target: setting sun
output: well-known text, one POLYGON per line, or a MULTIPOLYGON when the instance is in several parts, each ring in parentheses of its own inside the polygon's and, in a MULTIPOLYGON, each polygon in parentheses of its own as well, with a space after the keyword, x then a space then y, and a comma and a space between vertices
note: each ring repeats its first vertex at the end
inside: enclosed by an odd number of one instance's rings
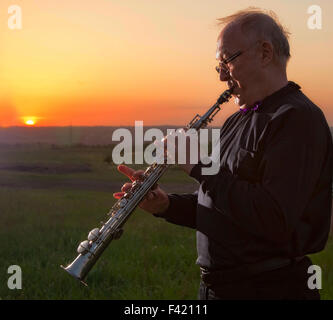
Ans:
POLYGON ((35 124, 36 123, 32 120, 28 120, 24 123, 26 123, 26 125, 31 125, 31 126, 35 124))
POLYGON ((23 119, 22 119, 25 125, 30 126, 34 126, 36 123, 36 117, 23 117, 23 119))

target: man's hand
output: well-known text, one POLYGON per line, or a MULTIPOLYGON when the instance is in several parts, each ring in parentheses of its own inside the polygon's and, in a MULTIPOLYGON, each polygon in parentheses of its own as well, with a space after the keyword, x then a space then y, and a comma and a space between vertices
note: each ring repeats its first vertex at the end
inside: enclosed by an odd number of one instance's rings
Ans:
MULTIPOLYGON (((139 207, 146 211, 150 213, 161 213, 165 211, 169 206, 169 199, 167 195, 158 185, 148 193, 144 199, 139 205, 139 207)), ((143 175, 144 171, 140 170, 136 171, 133 169, 124 165, 118 165, 118 171, 127 176, 132 182, 139 179, 143 175)), ((118 199, 122 197, 125 193, 131 189, 132 183, 126 183, 122 186, 121 191, 113 194, 114 198, 118 199)))

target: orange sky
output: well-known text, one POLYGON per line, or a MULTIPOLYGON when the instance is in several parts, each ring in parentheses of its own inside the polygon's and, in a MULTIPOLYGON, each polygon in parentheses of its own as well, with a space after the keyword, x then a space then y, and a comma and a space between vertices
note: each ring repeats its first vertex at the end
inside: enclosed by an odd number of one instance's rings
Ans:
MULTIPOLYGON (((215 25, 216 18, 227 15, 251 5, 274 10, 282 22, 292 33, 290 41, 292 57, 288 69, 288 78, 301 85, 303 90, 324 112, 329 124, 333 126, 333 114, 331 98, 332 50, 332 33, 333 4, 331 0, 301 1, 273 0, 248 1, 200 0, 170 0, 166 1, 140 0, 99 0, 93 1, 71 0, 45 0, 41 1, 21 0, 1 0, 0 13, 0 126, 23 125, 23 117, 35 117, 38 126, 97 125, 134 125, 134 120, 143 120, 145 125, 173 124, 183 126, 197 113, 201 113, 214 103, 220 92, 225 89, 225 84, 220 82, 214 69, 215 63, 216 38, 219 31, 215 25), (313 4, 321 5, 324 23, 321 30, 310 30, 307 26, 307 8, 313 4), (23 17, 23 29, 11 31, 7 26, 9 5, 21 5, 23 17)), ((238 109, 233 103, 229 102, 216 118, 216 125, 222 124, 229 115, 238 109)))

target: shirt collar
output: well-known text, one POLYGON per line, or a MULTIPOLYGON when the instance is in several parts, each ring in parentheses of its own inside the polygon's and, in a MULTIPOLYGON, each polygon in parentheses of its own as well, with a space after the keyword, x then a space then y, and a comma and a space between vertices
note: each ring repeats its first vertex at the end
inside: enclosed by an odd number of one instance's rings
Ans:
POLYGON ((240 112, 241 110, 244 114, 245 113, 250 110, 257 111, 255 110, 260 110, 265 105, 269 105, 278 101, 283 97, 284 97, 291 92, 293 92, 300 89, 301 87, 297 84, 292 81, 288 81, 288 84, 272 94, 266 97, 261 101, 254 102, 253 106, 252 106, 245 108, 240 108, 240 112))

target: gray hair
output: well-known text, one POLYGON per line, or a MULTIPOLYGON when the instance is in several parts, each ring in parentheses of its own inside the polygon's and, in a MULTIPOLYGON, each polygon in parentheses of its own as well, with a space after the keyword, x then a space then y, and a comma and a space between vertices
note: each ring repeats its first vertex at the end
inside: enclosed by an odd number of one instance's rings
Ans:
POLYGON ((277 56, 282 62, 286 63, 290 57, 290 48, 288 40, 290 33, 280 23, 276 14, 272 11, 267 12, 258 8, 250 7, 250 8, 236 12, 237 13, 218 19, 218 26, 240 23, 241 30, 244 34, 253 33, 260 40, 269 40, 272 44, 275 52, 277 56))

